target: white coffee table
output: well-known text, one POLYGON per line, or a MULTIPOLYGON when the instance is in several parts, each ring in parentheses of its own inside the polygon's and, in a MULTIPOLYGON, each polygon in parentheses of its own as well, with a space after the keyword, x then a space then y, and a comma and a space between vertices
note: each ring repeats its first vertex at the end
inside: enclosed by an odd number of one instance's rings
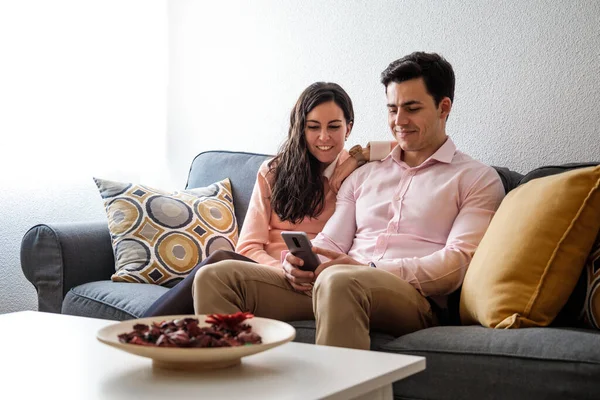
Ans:
POLYGON ((113 321, 28 311, 0 315, 0 376, 2 380, 2 391, 11 398, 76 399, 213 399, 377 399, 392 399, 392 383, 425 369, 425 359, 421 357, 294 343, 289 343, 261 353, 243 358, 240 366, 220 370, 188 372, 153 369, 151 360, 127 353, 100 343, 96 338, 96 332, 113 321))

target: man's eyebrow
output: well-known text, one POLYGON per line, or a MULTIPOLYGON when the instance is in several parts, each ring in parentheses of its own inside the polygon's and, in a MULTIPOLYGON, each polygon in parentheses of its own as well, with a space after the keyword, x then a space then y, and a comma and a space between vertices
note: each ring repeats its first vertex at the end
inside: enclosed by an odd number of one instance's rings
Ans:
MULTIPOLYGON (((423 104, 421 101, 417 100, 410 100, 401 104, 400 107, 404 107, 417 104, 423 104)), ((398 107, 398 105, 390 103, 386 105, 389 108, 394 108, 398 107)))
POLYGON ((405 102, 400 105, 403 107, 404 107, 417 104, 422 104, 422 102, 418 100, 411 100, 406 102, 405 102))

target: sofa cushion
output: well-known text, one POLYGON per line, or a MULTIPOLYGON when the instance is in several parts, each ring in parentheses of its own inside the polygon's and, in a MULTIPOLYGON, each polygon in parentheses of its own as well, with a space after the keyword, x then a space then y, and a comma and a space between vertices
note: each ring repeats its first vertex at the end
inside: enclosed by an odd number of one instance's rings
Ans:
POLYGON ((486 398, 511 399, 546 398, 583 399, 597 396, 597 378, 600 374, 600 331, 551 328, 527 328, 516 330, 498 330, 475 326, 463 327, 433 327, 403 336, 383 345, 380 350, 427 357, 427 367, 425 371, 393 384, 395 398, 423 399, 486 398))
MULTIPOLYGON (((141 318, 148 307, 169 289, 154 284, 140 285, 129 283, 106 281, 98 281, 96 282, 88 283, 72 288, 65 297, 62 308, 63 314, 97 318, 121 321, 131 319, 141 318)), ((296 328, 296 337, 293 341, 314 344, 316 335, 315 321, 294 321, 289 323, 296 328)), ((393 336, 381 333, 375 332, 371 334, 371 348, 377 350, 384 344, 394 340, 393 336)))
POLYGON ((143 285, 123 282, 114 282, 106 280, 82 284, 71 289, 64 298, 61 312, 64 314, 120 321, 124 320, 140 318, 149 306, 168 290, 164 287, 152 284, 143 285))
POLYGON ((513 171, 505 167, 494 166, 494 168, 500 177, 504 187, 506 193, 508 193, 519 185, 520 180, 525 176, 515 171, 513 171))
POLYGON ((120 282, 151 283, 169 286, 186 277, 194 267, 211 254, 218 250, 234 251, 238 236, 237 222, 234 213, 230 183, 227 178, 206 187, 173 192, 169 192, 137 184, 115 182, 94 178, 104 201, 116 264, 116 270, 111 279, 120 282))
MULTIPOLYGON (((303 321, 297 321, 287 322, 296 329, 296 336, 294 340, 296 342, 314 344, 316 336, 316 328, 315 321, 307 320, 303 321)), ((371 350, 378 350, 385 344, 395 339, 390 335, 378 332, 371 332, 371 350)))
POLYGON ((536 168, 526 174, 527 175, 522 176, 518 183, 518 186, 523 185, 529 181, 543 177, 554 175, 578 169, 599 166, 600 162, 587 162, 585 163, 568 163, 560 165, 549 165, 536 168))
POLYGON ((600 226, 600 166, 579 169, 533 180, 512 191, 502 202, 476 252, 466 274, 462 289, 460 304, 461 321, 465 324, 480 324, 487 327, 512 328, 549 325, 566 303, 577 282, 600 226))

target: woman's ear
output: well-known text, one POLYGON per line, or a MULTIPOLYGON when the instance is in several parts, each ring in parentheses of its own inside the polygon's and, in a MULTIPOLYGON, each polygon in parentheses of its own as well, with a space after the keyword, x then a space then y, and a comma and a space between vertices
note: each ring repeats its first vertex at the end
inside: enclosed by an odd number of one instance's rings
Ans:
POLYGON ((345 140, 347 140, 351 132, 353 124, 353 121, 350 121, 347 125, 347 131, 345 136, 345 140))

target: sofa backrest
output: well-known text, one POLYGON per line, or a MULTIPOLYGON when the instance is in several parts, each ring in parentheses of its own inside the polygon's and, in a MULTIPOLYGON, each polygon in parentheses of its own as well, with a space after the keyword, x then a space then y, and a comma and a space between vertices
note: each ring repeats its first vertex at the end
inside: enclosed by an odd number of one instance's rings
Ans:
MULTIPOLYGON (((189 171, 186 189, 203 187, 226 178, 230 179, 232 186, 236 218, 240 227, 242 226, 256 179, 256 175, 261 164, 267 159, 274 157, 270 155, 244 152, 220 151, 207 151, 199 154, 194 158, 189 171)), ((500 176, 507 193, 518 185, 523 175, 503 167, 494 167, 500 176)))
POLYGON ((494 168, 500 177, 504 187, 505 193, 509 193, 512 189, 516 188, 519 184, 524 175, 521 174, 515 171, 513 171, 505 167, 500 167, 494 166, 494 168))
POLYGON ((191 165, 186 186, 187 189, 203 187, 227 178, 231 181, 236 218, 241 229, 256 179, 256 175, 260 166, 264 161, 272 156, 264 154, 224 151, 207 151, 199 154, 195 157, 191 165))

